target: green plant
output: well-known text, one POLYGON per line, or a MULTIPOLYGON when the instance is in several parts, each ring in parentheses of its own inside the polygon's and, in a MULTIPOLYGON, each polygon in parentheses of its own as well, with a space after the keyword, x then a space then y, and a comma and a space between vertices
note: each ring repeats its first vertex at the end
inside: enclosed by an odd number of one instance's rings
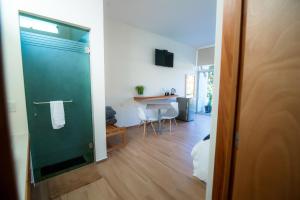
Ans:
POLYGON ((208 93, 208 104, 206 105, 211 106, 212 106, 212 93, 208 93))
POLYGON ((208 86, 207 90, 208 88, 207 95, 208 99, 208 103, 207 105, 211 107, 212 105, 213 88, 213 83, 214 73, 213 71, 209 72, 208 73, 208 86))
POLYGON ((143 95, 144 91, 144 86, 140 85, 139 85, 135 87, 136 91, 137 91, 138 95, 143 95))

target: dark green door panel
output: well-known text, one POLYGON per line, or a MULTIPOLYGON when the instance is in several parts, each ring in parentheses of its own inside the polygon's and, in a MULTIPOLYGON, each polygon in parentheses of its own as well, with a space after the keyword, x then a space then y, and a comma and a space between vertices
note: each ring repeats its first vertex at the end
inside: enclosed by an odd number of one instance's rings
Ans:
POLYGON ((90 145, 93 141, 92 118, 90 78, 89 58, 89 54, 85 53, 86 44, 30 33, 22 32, 21 36, 22 46, 22 54, 28 121, 30 136, 30 144, 35 180, 38 181, 44 179, 40 175, 39 170, 43 167, 62 162, 76 157, 83 156, 88 163, 93 162, 93 150, 90 145), (72 101, 72 103, 64 103, 66 125, 62 129, 54 130, 51 125, 50 104, 44 104, 36 105, 32 102, 48 102, 56 100, 72 101))

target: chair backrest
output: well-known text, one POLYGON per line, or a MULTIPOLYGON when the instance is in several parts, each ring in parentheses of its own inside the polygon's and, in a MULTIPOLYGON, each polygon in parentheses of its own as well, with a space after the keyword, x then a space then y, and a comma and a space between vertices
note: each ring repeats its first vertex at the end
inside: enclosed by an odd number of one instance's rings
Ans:
POLYGON ((158 119, 158 113, 157 109, 146 109, 146 114, 147 118, 156 119, 158 119))
POLYGON ((179 115, 179 111, 178 102, 171 102, 171 106, 172 106, 177 116, 179 115))
POLYGON ((179 115, 179 111, 178 104, 177 102, 171 102, 167 109, 163 114, 165 117, 174 118, 178 116, 179 115))
POLYGON ((146 121, 147 119, 147 117, 145 109, 141 106, 137 106, 138 116, 140 119, 141 120, 146 121))

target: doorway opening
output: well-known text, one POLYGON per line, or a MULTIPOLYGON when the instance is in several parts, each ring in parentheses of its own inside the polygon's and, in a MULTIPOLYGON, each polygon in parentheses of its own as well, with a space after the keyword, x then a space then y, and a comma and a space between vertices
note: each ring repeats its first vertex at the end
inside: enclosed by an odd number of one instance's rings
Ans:
POLYGON ((89 49, 89 32, 79 28, 25 14, 20 14, 20 31, 24 81, 25 89, 26 105, 30 142, 30 152, 34 182, 39 182, 43 180, 90 163, 94 162, 92 115, 91 98, 90 72, 89 49))
POLYGON ((212 103, 214 84, 214 66, 212 65, 205 65, 197 67, 196 71, 197 75, 197 83, 196 89, 197 87, 196 108, 196 113, 202 115, 206 115, 210 116, 212 111, 212 103))
MULTIPOLYGON (((128 127, 128 148, 119 151, 125 152, 134 146, 133 144, 142 142, 143 146, 139 149, 155 156, 162 153, 174 152, 168 159, 155 157, 162 161, 167 166, 178 171, 186 171, 182 168, 191 169, 190 173, 177 174, 177 178, 181 179, 197 177, 201 183, 191 186, 197 188, 194 192, 205 191, 205 183, 208 179, 210 143, 209 137, 211 129, 211 113, 217 111, 212 109, 214 70, 214 62, 216 14, 216 1, 205 1, 193 0, 189 2, 176 2, 169 0, 163 2, 158 0, 141 2, 137 0, 127 3, 114 0, 105 0, 104 5, 104 43, 106 87, 106 104, 113 107, 116 111, 117 126, 128 127), (155 59, 157 50, 162 50, 167 53, 172 53, 172 65, 167 66, 156 64, 155 59), (134 91, 136 86, 142 86, 143 92, 134 91), (200 9, 209 15, 204 17, 196 16, 201 14, 200 9), (179 110, 169 108, 170 104, 179 110), (176 157, 175 155, 185 155, 184 159, 180 156, 176 157), (143 122, 149 120, 149 126, 143 122), (146 151, 151 146, 151 153, 146 151), (164 144, 165 140, 169 140, 168 144, 164 144), (153 140, 153 134, 158 136, 153 140), (174 150, 173 145, 179 146, 174 150), (139 127, 140 122, 145 125, 139 127), (162 116, 164 120, 160 123, 162 116), (172 99, 171 94, 175 94, 172 99), (164 148, 160 148, 163 143, 164 148)), ((136 155, 131 155, 132 162, 134 163, 136 155)), ((205 192, 194 198, 204 197, 205 192)), ((159 181, 163 188, 168 188, 159 181)), ((148 156, 144 154, 145 162, 148 156)), ((157 166, 152 168, 154 173, 157 166)))

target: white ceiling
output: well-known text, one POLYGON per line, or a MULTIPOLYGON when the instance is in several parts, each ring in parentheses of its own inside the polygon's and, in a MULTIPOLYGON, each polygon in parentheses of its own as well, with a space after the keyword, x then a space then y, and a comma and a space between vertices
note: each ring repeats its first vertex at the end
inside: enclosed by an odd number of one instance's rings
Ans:
POLYGON ((104 8, 105 16, 115 20, 119 20, 131 25, 168 37, 172 39, 192 46, 197 48, 214 44, 215 34, 216 6, 216 0, 104 0, 104 8))

